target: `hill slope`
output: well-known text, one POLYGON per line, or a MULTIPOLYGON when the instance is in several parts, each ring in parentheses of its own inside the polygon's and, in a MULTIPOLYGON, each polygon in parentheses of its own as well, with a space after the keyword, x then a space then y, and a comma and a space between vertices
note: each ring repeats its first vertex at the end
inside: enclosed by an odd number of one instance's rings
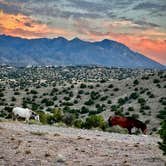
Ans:
POLYGON ((158 149, 158 145, 157 142, 161 140, 157 137, 138 135, 140 136, 131 135, 127 135, 112 133, 105 133, 97 131, 80 130, 76 129, 68 128, 60 128, 48 126, 30 125, 18 123, 13 123, 1 122, 0 125, 0 147, 0 165, 31 165, 29 166, 38 165, 74 165, 94 165, 98 166, 113 165, 122 165, 127 166, 132 165, 143 166, 141 165, 152 166, 164 166, 166 159, 162 154, 161 150, 158 149))
POLYGON ((124 45, 120 43, 113 41, 109 40, 105 40, 98 42, 89 42, 83 41, 77 38, 70 40, 61 37, 52 39, 43 38, 39 39, 34 39, 30 40, 14 37, 2 35, 0 37, 0 60, 1 64, 8 64, 17 66, 38 65, 83 65, 94 64, 106 66, 122 67, 127 68, 152 68, 163 69, 164 66, 138 53, 134 52, 124 45))

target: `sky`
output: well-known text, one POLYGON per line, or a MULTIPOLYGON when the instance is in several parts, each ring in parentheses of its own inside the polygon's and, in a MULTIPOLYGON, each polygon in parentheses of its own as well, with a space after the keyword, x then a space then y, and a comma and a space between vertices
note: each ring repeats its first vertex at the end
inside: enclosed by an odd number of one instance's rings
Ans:
POLYGON ((49 38, 53 38, 61 36, 70 39, 77 37, 83 40, 90 41, 99 41, 105 39, 115 40, 124 44, 133 50, 141 53, 150 58, 163 64, 166 64, 166 0, 0 0, 0 34, 15 36, 31 39, 32 38, 41 38, 45 37, 49 38))

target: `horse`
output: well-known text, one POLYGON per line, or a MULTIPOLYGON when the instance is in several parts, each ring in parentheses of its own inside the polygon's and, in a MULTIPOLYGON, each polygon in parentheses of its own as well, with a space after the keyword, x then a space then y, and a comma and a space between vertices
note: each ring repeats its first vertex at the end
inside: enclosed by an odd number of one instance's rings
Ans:
POLYGON ((135 127, 139 129, 141 129, 142 133, 145 134, 146 134, 147 130, 147 128, 146 124, 141 121, 131 117, 114 116, 112 117, 110 116, 108 120, 109 125, 110 127, 116 125, 118 125, 124 128, 127 128, 130 135, 131 133, 131 131, 133 127, 135 127))

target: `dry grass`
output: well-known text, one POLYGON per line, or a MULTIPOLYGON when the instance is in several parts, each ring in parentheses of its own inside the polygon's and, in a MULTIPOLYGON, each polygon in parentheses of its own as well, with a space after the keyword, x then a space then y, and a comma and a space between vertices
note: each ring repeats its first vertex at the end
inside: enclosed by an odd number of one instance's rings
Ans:
POLYGON ((43 136, 43 135, 47 135, 49 133, 37 131, 33 131, 35 132, 30 132, 32 135, 43 136))

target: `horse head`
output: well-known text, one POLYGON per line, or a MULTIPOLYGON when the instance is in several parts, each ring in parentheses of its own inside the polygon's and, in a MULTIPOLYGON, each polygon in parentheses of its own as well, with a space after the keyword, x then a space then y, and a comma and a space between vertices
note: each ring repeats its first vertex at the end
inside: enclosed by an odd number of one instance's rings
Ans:
POLYGON ((143 134, 147 134, 147 128, 146 124, 143 124, 142 128, 141 129, 143 133, 143 134))
POLYGON ((112 117, 110 116, 108 120, 108 123, 111 128, 113 126, 111 120, 112 117))

